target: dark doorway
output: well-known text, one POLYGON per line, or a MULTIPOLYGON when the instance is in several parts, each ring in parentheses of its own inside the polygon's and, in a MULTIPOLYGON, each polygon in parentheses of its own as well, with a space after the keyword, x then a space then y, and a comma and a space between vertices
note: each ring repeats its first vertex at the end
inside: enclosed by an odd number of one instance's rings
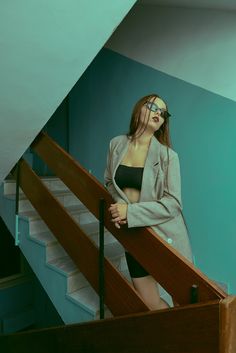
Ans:
POLYGON ((14 245, 14 239, 13 237, 6 226, 1 217, 0 218, 0 279, 21 273, 21 258, 20 249, 14 245))

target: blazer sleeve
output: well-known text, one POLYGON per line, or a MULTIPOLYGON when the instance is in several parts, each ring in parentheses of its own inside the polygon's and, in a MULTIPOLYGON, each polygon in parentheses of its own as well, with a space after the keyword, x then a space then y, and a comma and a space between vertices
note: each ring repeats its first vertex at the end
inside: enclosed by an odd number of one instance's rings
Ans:
POLYGON ((170 158, 168 167, 164 168, 165 172, 165 179, 163 196, 159 199, 153 201, 141 202, 136 203, 128 204, 127 217, 128 227, 152 226, 164 223, 175 217, 180 213, 182 209, 181 194, 181 185, 180 170, 179 159, 177 153, 174 153, 170 158))
POLYGON ((104 180, 105 186, 111 195, 113 199, 117 202, 122 203, 126 203, 120 196, 116 189, 115 188, 113 183, 112 176, 111 166, 113 150, 112 146, 112 142, 111 140, 107 157, 107 164, 104 175, 104 180))

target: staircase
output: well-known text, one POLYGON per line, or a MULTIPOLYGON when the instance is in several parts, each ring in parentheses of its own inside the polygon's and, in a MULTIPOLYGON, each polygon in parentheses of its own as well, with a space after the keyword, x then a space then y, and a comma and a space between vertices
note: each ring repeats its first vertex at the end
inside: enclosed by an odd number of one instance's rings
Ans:
MULTIPOLYGON (((40 217, 22 191, 20 189, 19 208, 19 245, 23 253, 27 259, 56 308, 62 319, 66 324, 91 320, 99 318, 99 297, 65 251, 40 217)), ((99 224, 97 220, 86 208, 77 197, 73 195, 62 181, 53 177, 47 178, 42 178, 44 183, 53 193, 56 197, 65 207, 82 228, 97 245, 99 244, 99 224)), ((109 258, 113 264, 126 278, 130 280, 124 254, 124 249, 120 243, 105 229, 105 256, 109 258)), ((15 181, 7 179, 2 187, 1 204, 1 208, 14 213, 15 201, 15 181)), ((4 217, 9 229, 13 230, 14 226, 10 222, 10 218, 4 217)), ((112 315, 108 308, 105 308, 105 317, 111 317, 112 315)), ((98 266, 98 264, 93 264, 93 266, 98 266)))
MULTIPOLYGON (((34 150, 60 178, 39 178, 32 170, 27 162, 22 158, 12 172, 25 194, 21 190, 19 198, 19 246, 66 324, 86 321, 95 319, 99 317, 98 282, 98 224, 100 199, 104 200, 104 222, 106 229, 105 253, 110 260, 105 259, 104 263, 105 281, 105 300, 111 311, 106 308, 105 317, 110 319, 53 329, 12 335, 6 335, 0 338, 0 346, 9 353, 14 351, 25 353, 29 347, 33 353, 54 352, 56 347, 63 352, 68 352, 69 346, 79 352, 112 352, 114 347, 117 352, 142 352, 147 350, 151 352, 180 353, 234 353, 236 345, 235 332, 236 297, 229 296, 171 247, 148 228, 132 229, 125 227, 119 230, 111 223, 108 207, 113 200, 105 188, 64 150, 45 134, 41 132, 32 146, 34 150), (179 306, 174 308, 150 312, 148 307, 132 287, 125 263, 123 246, 133 254, 142 265, 172 294, 179 306), (80 268, 96 291, 95 293, 74 263, 80 268), (158 269, 155 263, 156 256, 159 262, 158 269), (196 293, 192 296, 193 288, 196 293), (70 193, 68 187, 74 194, 70 193)), ((0 210, 3 218, 13 235, 15 232, 15 181, 7 179, 1 187, 0 200, 0 210)))

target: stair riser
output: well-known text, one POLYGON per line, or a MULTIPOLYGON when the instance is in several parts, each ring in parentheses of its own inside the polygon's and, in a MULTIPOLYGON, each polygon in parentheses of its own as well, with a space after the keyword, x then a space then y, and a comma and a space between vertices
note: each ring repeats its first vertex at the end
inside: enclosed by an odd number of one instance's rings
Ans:
POLYGON ((45 232, 49 231, 49 229, 45 223, 40 219, 36 219, 38 220, 33 220, 29 221, 29 230, 30 234, 42 233, 45 232))
POLYGON ((123 255, 120 259, 120 261, 118 269, 119 271, 123 272, 127 271, 127 264, 125 255, 123 255))
MULTIPOLYGON (((47 255, 46 256, 47 262, 51 261, 55 259, 61 258, 68 255, 62 246, 58 243, 54 244, 56 245, 49 246, 47 247, 46 252, 47 255)), ((118 255, 114 257, 111 256, 113 255, 108 254, 106 250, 106 245, 105 248, 105 255, 113 264, 116 268, 123 270, 126 268, 124 253, 122 252, 118 255)), ((119 246, 118 242, 117 245, 118 246, 119 246)))
MULTIPOLYGON (((73 292, 81 289, 86 287, 90 287, 90 285, 85 276, 80 272, 77 273, 72 275, 68 277, 67 284, 67 289, 68 293, 73 293, 73 292)), ((122 257, 121 258, 118 267, 119 270, 124 276, 127 280, 131 281, 130 276, 127 270, 126 260, 124 256, 122 257)))
MULTIPOLYGON (((68 187, 61 181, 59 180, 50 180, 52 181, 46 180, 42 180, 45 185, 52 191, 69 191, 68 187)), ((13 194, 15 194, 16 188, 16 186, 15 182, 7 182, 7 180, 4 184, 4 195, 13 194)), ((19 192, 20 194, 24 194, 21 188, 20 187, 19 192)))
MULTIPOLYGON (((104 235, 104 244, 110 244, 118 241, 117 240, 112 234, 111 234, 107 232, 105 232, 104 235)), ((97 246, 99 246, 99 234, 97 233, 98 234, 89 235, 92 240, 94 241, 97 246)))
MULTIPOLYGON (((32 234, 41 233, 49 231, 49 229, 46 225, 43 220, 39 219, 34 219, 36 220, 30 220, 30 234, 32 234)), ((86 212, 82 212, 75 214, 72 215, 76 222, 81 224, 85 224, 94 222, 96 219, 93 215, 88 212, 84 211, 86 212)))
POLYGON ((60 180, 55 180, 56 179, 52 180, 42 180, 45 185, 52 191, 69 191, 68 187, 60 180))
MULTIPOLYGON (((47 246, 46 253, 47 254, 46 257, 47 261, 50 261, 57 258, 62 257, 67 255, 66 251, 63 248, 57 241, 56 243, 49 246, 47 246)), ((105 245, 117 242, 117 240, 113 237, 111 235, 107 237, 105 237, 104 245, 105 243, 105 245)), ((95 236, 97 241, 98 239, 98 235, 93 236, 95 235, 89 237, 93 240, 95 239, 93 239, 95 236)), ((98 247, 98 240, 96 244, 98 247)))
POLYGON ((49 246, 47 246, 46 251, 46 260, 47 262, 53 260, 57 258, 63 257, 67 255, 68 255, 64 249, 59 243, 55 243, 55 245, 49 246))
MULTIPOLYGON (((4 185, 4 195, 13 194, 15 194, 16 190, 16 186, 14 182, 5 182, 4 185)), ((23 194, 23 192, 20 187, 19 192, 21 194, 23 194)))
POLYGON ((74 214, 72 214, 72 216, 75 220, 77 223, 81 224, 85 224, 92 223, 96 221, 97 221, 96 217, 92 214, 88 212, 84 211, 85 212, 81 212, 74 214))
MULTIPOLYGON (((72 194, 73 195, 69 194, 67 195, 63 195, 59 196, 55 195, 55 196, 61 204, 65 207, 73 206, 77 206, 81 204, 81 201, 72 194)), ((25 212, 34 210, 34 208, 29 200, 25 199, 21 200, 19 200, 19 212, 25 212)))
POLYGON ((85 277, 80 271, 79 273, 69 276, 67 282, 67 289, 68 293, 72 293, 72 292, 76 291, 85 287, 89 287, 90 285, 86 278, 85 277))

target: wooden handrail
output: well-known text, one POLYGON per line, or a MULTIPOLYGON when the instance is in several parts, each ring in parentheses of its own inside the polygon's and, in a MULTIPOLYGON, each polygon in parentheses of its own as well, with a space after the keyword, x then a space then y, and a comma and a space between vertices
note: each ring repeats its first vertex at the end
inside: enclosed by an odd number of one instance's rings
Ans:
MULTIPOLYGON (((78 267, 88 280, 98 294, 99 289, 99 259, 98 250, 96 246, 79 226, 77 222, 67 212, 65 208, 54 196, 24 160, 19 160, 20 174, 19 184, 23 191, 54 235, 78 267)), ((114 315, 122 315, 132 313, 148 311, 149 309, 144 303, 130 284, 111 263, 106 258, 104 266, 106 275, 105 280, 106 295, 105 302, 114 315)))
MULTIPOLYGON (((171 246, 155 234, 151 228, 137 228, 129 229, 125 226, 118 230, 110 220, 110 215, 106 206, 105 217, 105 226, 120 242, 146 269, 175 299, 178 303, 182 305, 190 303, 190 292, 192 285, 198 285, 198 296, 199 302, 205 302, 211 300, 226 298, 227 294, 199 270, 171 246)), ((61 179, 68 187, 85 205, 98 219, 98 205, 100 198, 104 199, 107 206, 111 204, 113 201, 110 195, 100 182, 85 169, 47 135, 41 132, 32 145, 33 149, 44 161, 61 179)))
POLYGON ((110 319, 85 323, 32 331, 11 335, 5 335, 0 338, 0 351, 10 353, 52 353, 56 352, 65 353, 71 352, 86 353, 96 353, 100 352, 107 353, 116 352, 123 353, 127 352, 134 353, 141 353, 145 352, 154 353, 230 353, 235 353, 236 349, 236 318, 235 314, 236 306, 236 297, 229 297, 221 301, 215 301, 199 304, 177 307, 170 310, 163 310, 110 319))

